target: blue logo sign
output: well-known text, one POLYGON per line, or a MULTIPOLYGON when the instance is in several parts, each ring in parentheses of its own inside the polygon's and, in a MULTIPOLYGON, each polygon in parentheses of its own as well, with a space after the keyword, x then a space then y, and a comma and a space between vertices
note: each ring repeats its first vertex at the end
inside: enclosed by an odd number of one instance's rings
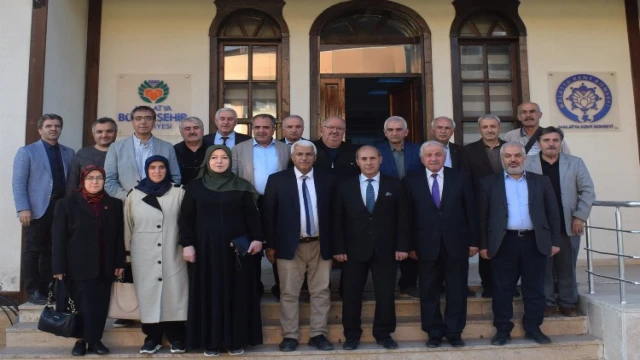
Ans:
POLYGON ((556 104, 563 115, 572 121, 579 123, 593 123, 603 119, 608 114, 611 109, 613 101, 611 90, 605 82, 598 77, 588 74, 576 74, 565 79, 558 87, 556 94, 556 104))

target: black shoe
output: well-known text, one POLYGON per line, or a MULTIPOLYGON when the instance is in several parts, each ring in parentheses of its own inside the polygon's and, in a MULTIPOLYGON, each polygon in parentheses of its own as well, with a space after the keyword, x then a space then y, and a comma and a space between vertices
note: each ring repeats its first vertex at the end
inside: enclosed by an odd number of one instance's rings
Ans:
POLYGON ((500 346, 504 345, 508 342, 511 341, 510 333, 503 333, 499 332, 492 338, 491 343, 493 345, 500 346))
POLYGON ((127 326, 135 324, 135 322, 134 320, 124 319, 116 319, 113 324, 114 327, 127 327, 127 326))
POLYGON ((146 341, 144 345, 142 346, 140 350, 140 354, 153 354, 157 352, 162 348, 162 344, 151 340, 152 341, 146 341))
POLYGON ((47 296, 46 296, 41 292, 37 290, 28 295, 28 302, 37 305, 45 305, 47 302, 47 296))
POLYGON ((351 351, 351 350, 355 350, 358 348, 359 344, 359 340, 355 339, 346 339, 343 345, 343 349, 351 351))
POLYGON ((528 333, 525 334, 525 338, 528 339, 532 340, 539 344, 543 345, 551 343, 551 339, 540 331, 536 332, 528 333))
POLYGON ((319 350, 326 351, 333 350, 334 346, 330 343, 324 335, 318 335, 309 339, 308 345, 315 347, 319 350))
POLYGON ((465 345, 464 341, 463 341, 459 335, 457 336, 455 336, 447 337, 449 343, 452 347, 457 348, 464 347, 465 345))
POLYGON ((387 338, 382 340, 378 340, 375 342, 379 345, 381 345, 386 349, 397 349, 398 347, 398 343, 390 337, 387 338))
POLYGON ((408 297, 416 299, 420 299, 420 293, 418 288, 416 287, 407 287, 409 288, 400 289, 398 294, 402 297, 408 297))
POLYGON ((88 345, 87 352, 89 353, 93 353, 99 355, 106 355, 110 352, 108 348, 100 341, 99 341, 95 343, 89 343, 88 345))
POLYGON ((87 350, 87 345, 85 341, 83 340, 77 340, 71 352, 73 356, 83 356, 86 354, 87 350))
POLYGON ((280 344, 279 345, 279 350, 283 352, 291 352, 296 350, 298 345, 298 341, 296 339, 288 338, 284 338, 280 344))
POLYGON ((181 341, 175 341, 171 343, 170 347, 170 351, 172 354, 179 353, 184 353, 186 352, 186 348, 185 344, 181 341))
POLYGON ((426 346, 429 348, 436 348, 440 347, 442 342, 442 338, 438 337, 430 337, 428 341, 426 342, 426 346))

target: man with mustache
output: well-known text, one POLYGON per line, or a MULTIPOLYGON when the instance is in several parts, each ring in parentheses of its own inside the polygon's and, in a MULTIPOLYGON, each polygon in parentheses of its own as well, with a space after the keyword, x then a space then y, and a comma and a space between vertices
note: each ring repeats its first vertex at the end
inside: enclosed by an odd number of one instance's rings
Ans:
POLYGON ((539 344, 547 344, 552 341, 539 329, 542 323, 545 306, 544 288, 546 267, 548 257, 552 257, 560 251, 560 232, 559 211, 552 185, 548 177, 525 171, 526 156, 524 146, 518 142, 508 142, 501 146, 500 153, 504 171, 487 177, 482 180, 482 190, 479 197, 481 258, 491 259, 491 270, 493 281, 493 294, 492 307, 494 318, 493 323, 497 331, 490 344, 501 346, 511 340, 510 333, 514 326, 511 320, 513 316, 513 297, 520 278, 525 311, 522 321, 525 332, 525 337, 539 344))
POLYGON ((52 243, 51 230, 55 205, 57 201, 65 196, 67 176, 74 151, 58 142, 63 126, 63 118, 56 114, 44 114, 38 119, 36 124, 41 139, 18 150, 14 160, 12 186, 15 205, 19 220, 25 230, 25 244, 22 254, 22 279, 28 295, 28 302, 41 305, 46 303, 48 286, 53 279, 51 264, 52 243))
POLYGON ((211 145, 203 141, 203 133, 204 129, 203 122, 197 117, 188 117, 181 121, 179 126, 181 135, 184 141, 174 145, 182 179, 181 181, 183 185, 188 185, 190 181, 196 178, 199 172, 200 167, 203 162, 207 147, 211 145))
POLYGON ((449 117, 442 116, 434 119, 431 124, 431 130, 435 140, 441 143, 445 147, 446 153, 446 158, 444 166, 451 168, 460 169, 462 164, 462 158, 463 146, 450 142, 450 140, 453 135, 455 128, 455 122, 449 117))
MULTIPOLYGON (((477 195, 480 190, 480 179, 503 171, 499 154, 500 147, 506 142, 499 138, 500 130, 500 118, 491 114, 485 114, 478 119, 478 128, 481 135, 481 139, 465 146, 462 158, 462 168, 466 173, 470 175, 477 195)), ((480 257, 479 262, 479 272, 481 279, 483 289, 482 296, 489 299, 492 295, 491 284, 490 262, 480 257)))
POLYGON ((561 152, 564 134, 561 130, 554 127, 542 128, 538 141, 541 149, 540 154, 527 156, 526 170, 546 176, 550 179, 558 206, 561 211, 560 222, 561 227, 560 246, 563 250, 548 261, 545 283, 546 306, 545 311, 545 316, 550 316, 558 310, 567 317, 574 317, 580 315, 577 309, 578 293, 576 278, 576 264, 580 246, 580 237, 584 231, 584 223, 588 219, 592 205, 596 198, 593 182, 582 159, 561 152), (554 273, 557 277, 558 291, 558 298, 557 305, 554 288, 554 273))
MULTIPOLYGON (((540 119, 543 115, 538 104, 533 102, 524 102, 518 106, 517 117, 522 126, 521 128, 512 130, 505 134, 505 141, 510 142, 518 142, 525 147, 525 153, 528 155, 534 155, 540 153, 540 147, 537 141, 541 128, 540 127, 540 119)), ((570 150, 566 142, 562 141, 562 152, 570 155, 570 150)))
POLYGON ((404 179, 412 220, 413 250, 410 254, 418 263, 422 330, 428 334, 427 348, 439 348, 445 336, 452 347, 461 347, 465 345, 461 335, 466 324, 467 306, 468 258, 474 256, 478 251, 477 207, 471 181, 467 174, 445 166, 446 150, 443 144, 437 141, 428 141, 420 147, 420 157, 426 168, 422 173, 408 176, 404 179), (446 304, 444 319, 440 308, 440 295, 445 282, 446 304))
POLYGON ((236 128, 238 118, 237 113, 233 108, 224 107, 218 110, 216 113, 214 121, 217 128, 216 132, 203 137, 203 141, 208 144, 215 145, 224 145, 231 148, 240 143, 251 139, 250 136, 240 133, 235 132, 235 126, 236 128))

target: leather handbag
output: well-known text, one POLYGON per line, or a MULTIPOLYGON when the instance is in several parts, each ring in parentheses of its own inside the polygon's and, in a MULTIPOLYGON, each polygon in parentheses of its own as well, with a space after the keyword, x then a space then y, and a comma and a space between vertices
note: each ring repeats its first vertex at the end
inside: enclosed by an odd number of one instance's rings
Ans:
POLYGON ((235 251, 238 256, 243 257, 247 255, 250 244, 249 238, 245 235, 236 238, 232 240, 231 239, 231 244, 235 251))
POLYGON ((65 337, 77 337, 80 330, 79 317, 73 301, 69 295, 67 299, 67 308, 63 311, 54 310, 52 303, 54 283, 59 283, 59 286, 65 286, 64 281, 54 280, 49 287, 47 302, 42 312, 38 322, 38 330, 53 334, 53 335, 65 337))
POLYGON ((112 284, 111 293, 109 306, 108 317, 116 319, 139 320, 141 319, 138 301, 135 291, 135 284, 124 282, 120 279, 112 284))

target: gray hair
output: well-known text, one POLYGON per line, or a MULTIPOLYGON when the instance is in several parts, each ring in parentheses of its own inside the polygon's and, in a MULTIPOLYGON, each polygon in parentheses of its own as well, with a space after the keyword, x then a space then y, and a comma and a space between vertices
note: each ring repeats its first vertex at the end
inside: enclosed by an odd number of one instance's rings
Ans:
POLYGON ((325 126, 328 121, 332 119, 336 119, 340 120, 346 124, 346 121, 343 119, 337 116, 331 116, 322 121, 321 125, 324 126, 325 126))
POLYGON ((292 144, 291 149, 291 155, 293 155, 296 147, 309 147, 313 148, 314 154, 317 155, 317 149, 314 143, 308 140, 303 140, 301 139, 292 144))
POLYGON ((432 145, 439 146, 445 153, 446 155, 446 150, 445 146, 441 143, 437 141, 433 140, 431 140, 422 144, 420 148, 419 153, 420 157, 422 157, 425 148, 432 145))
POLYGON ((204 126, 202 120, 197 117, 193 116, 189 117, 188 117, 182 120, 179 125, 179 130, 182 131, 184 127, 183 123, 188 122, 196 123, 200 128, 204 130, 204 126))
POLYGON ((504 149, 507 147, 518 147, 521 151, 524 156, 526 156, 526 151, 525 146, 520 143, 520 142, 515 141, 512 141, 504 143, 500 149, 500 155, 501 159, 504 153, 504 149))
POLYGON ((401 122, 403 125, 403 130, 406 130, 408 127, 406 120, 402 117, 398 116, 391 116, 385 120, 383 127, 384 130, 386 130, 386 127, 389 122, 394 122, 392 121, 401 122))
POLYGON ((454 121, 450 118, 445 116, 438 116, 440 117, 436 117, 433 121, 432 119, 431 126, 431 128, 434 128, 435 126, 436 121, 439 120, 444 119, 448 120, 451 124, 452 125, 452 129, 455 129, 456 125, 454 121))
POLYGON ((232 112, 234 116, 234 117, 237 121, 238 117, 237 112, 232 108, 227 107, 223 107, 218 110, 217 111, 215 115, 216 120, 219 117, 220 113, 225 111, 232 112))
POLYGON ((282 120, 283 125, 286 120, 291 118, 300 120, 303 124, 304 127, 304 120, 301 116, 294 114, 292 114, 287 116, 282 120))
POLYGON ((517 112, 519 113, 521 109, 521 106, 525 104, 531 104, 535 106, 538 112, 541 112, 539 104, 530 101, 526 101, 518 105, 517 112))
POLYGON ((491 114, 485 114, 481 116, 480 116, 478 120, 478 123, 479 125, 482 120, 496 120, 500 125, 501 121, 500 118, 498 116, 491 114))

